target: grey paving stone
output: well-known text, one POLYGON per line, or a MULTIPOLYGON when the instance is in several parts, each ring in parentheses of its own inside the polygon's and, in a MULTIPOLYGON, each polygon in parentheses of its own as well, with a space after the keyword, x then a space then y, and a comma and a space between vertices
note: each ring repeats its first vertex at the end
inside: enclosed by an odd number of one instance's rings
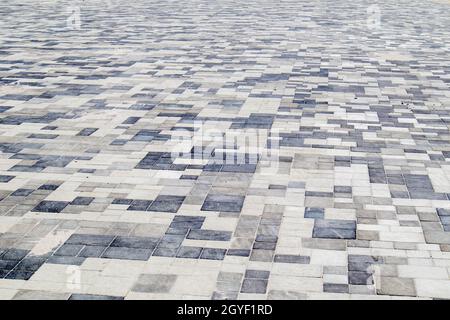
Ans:
POLYGON ((114 259, 131 260, 140 260, 145 261, 149 259, 151 255, 153 250, 151 249, 141 249, 121 247, 110 247, 106 249, 106 250, 102 255, 101 257, 104 258, 114 259))
POLYGON ((24 258, 29 254, 29 251, 20 249, 11 248, 6 250, 5 251, 1 257, 2 260, 11 261, 16 261, 18 262, 24 258))
POLYGON ((204 248, 202 251, 200 258, 200 259, 217 260, 223 260, 225 256, 226 252, 226 250, 224 249, 204 248))
POLYGON ((313 235, 314 238, 319 238, 340 239, 355 239, 356 237, 356 231, 354 230, 346 229, 324 228, 314 228, 313 235))
POLYGON ((321 219, 317 219, 314 224, 315 228, 323 228, 344 229, 355 229, 356 227, 356 223, 355 221, 341 220, 321 219))
POLYGON ((85 260, 85 258, 83 257, 62 256, 52 256, 45 262, 47 263, 54 264, 71 265, 80 266, 85 260))
POLYGON ((243 196, 219 195, 213 195, 209 194, 206 198, 201 210, 206 211, 213 211, 236 212, 240 212, 242 208, 244 200, 243 196))
POLYGON ((0 37, 8 40, 0 49, 0 170, 0 295, 23 297, 101 299, 106 297, 82 295, 66 286, 62 295, 56 270, 86 262, 87 274, 105 274, 81 291, 115 297, 131 288, 108 273, 120 265, 125 279, 138 277, 135 269, 145 265, 146 272, 183 274, 181 282, 143 295, 131 292, 128 297, 183 298, 247 298, 257 293, 261 298, 280 299, 375 297, 450 298, 446 277, 430 280, 445 271, 450 250, 449 189, 450 134, 448 49, 450 36, 447 3, 412 0, 407 4, 382 0, 373 5, 367 1, 201 1, 199 5, 187 5, 187 1, 130 1, 118 7, 114 0, 97 5, 85 0, 80 9, 80 29, 74 28, 71 13, 64 13, 48 1, 2 1, 0 37), (235 270, 276 269, 269 283, 253 282, 268 279, 246 278, 241 292, 241 280, 217 278, 231 269, 235 270), (171 151, 187 142, 184 155, 171 151), (405 269, 411 270, 411 278, 399 278, 405 269), (382 20, 373 26, 379 10, 382 20))
POLYGON ((305 264, 309 264, 310 262, 310 257, 306 256, 289 255, 285 255, 277 254, 274 258, 274 262, 283 263, 292 263, 305 264))
POLYGON ((15 176, 7 175, 0 175, 0 182, 2 183, 6 183, 10 181, 15 178, 15 176))
POLYGON ((253 279, 244 279, 241 289, 240 293, 242 293, 265 294, 267 289, 267 280, 253 279))
POLYGON ((416 292, 414 283, 413 279, 406 278, 390 277, 380 277, 380 285, 379 283, 380 288, 377 290, 377 294, 382 295, 407 296, 416 296, 416 292))
POLYGON ((81 205, 86 206, 90 204, 95 199, 92 197, 77 197, 69 204, 74 205, 81 205))
POLYGON ((177 249, 180 247, 185 238, 184 234, 165 234, 160 240, 157 246, 158 248, 162 248, 177 249))
POLYGON ((165 212, 176 213, 182 204, 185 198, 186 197, 174 196, 158 196, 147 209, 149 211, 158 211, 165 212))
POLYGON ((41 201, 32 211, 38 212, 55 213, 59 213, 69 204, 68 202, 60 201, 41 201))
POLYGON ((79 252, 83 249, 84 246, 82 245, 64 244, 53 254, 56 256, 66 256, 73 257, 77 256, 79 252))
POLYGON ((11 196, 20 196, 25 197, 31 194, 34 190, 32 189, 18 189, 12 193, 11 196))
POLYGON ((305 208, 304 216, 305 218, 322 219, 324 218, 324 209, 322 208, 307 208, 309 207, 305 208))
POLYGON ((161 293, 168 293, 174 284, 177 279, 177 275, 168 275, 146 274, 142 274, 138 279, 132 289, 132 291, 138 292, 161 293))
POLYGON ((152 256, 165 257, 174 257, 176 256, 179 249, 179 247, 175 248, 157 248, 153 251, 152 256))
POLYGON ((13 300, 67 300, 69 296, 69 294, 65 293, 51 292, 47 291, 35 290, 19 290, 13 298, 13 300))
POLYGON ((199 247, 183 246, 181 246, 176 256, 179 258, 191 258, 195 259, 199 258, 203 248, 199 247))
POLYGON ((88 257, 95 258, 99 258, 106 249, 108 247, 104 246, 97 246, 87 245, 82 249, 78 255, 79 257, 90 258, 88 257))
POLYGON ((229 241, 231 238, 231 232, 226 231, 206 230, 190 230, 187 236, 187 239, 202 240, 223 241, 229 241))
POLYGON ((227 255, 233 256, 237 256, 246 257, 250 256, 250 254, 251 250, 241 249, 229 249, 228 248, 227 255))
POLYGON ((348 275, 349 283, 349 284, 356 285, 369 285, 373 284, 373 278, 372 274, 365 272, 353 271, 349 271, 348 275))

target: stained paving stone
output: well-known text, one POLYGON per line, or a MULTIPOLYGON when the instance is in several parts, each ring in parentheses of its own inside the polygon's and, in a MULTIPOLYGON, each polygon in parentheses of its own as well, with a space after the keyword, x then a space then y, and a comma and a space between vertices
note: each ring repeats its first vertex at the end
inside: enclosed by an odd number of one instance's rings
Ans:
POLYGON ((32 211, 38 212, 53 213, 60 213, 69 203, 70 202, 60 201, 41 201, 32 211))
POLYGON ((208 195, 205 200, 201 209, 201 210, 206 211, 214 211, 235 212, 240 212, 242 208, 244 200, 244 196, 221 195, 208 195))
POLYGON ((109 246, 111 243, 115 238, 115 236, 103 235, 81 234, 72 234, 65 243, 66 244, 80 245, 101 246, 109 246))
POLYGON ((92 201, 95 199, 92 197, 77 197, 69 204, 74 205, 80 205, 87 206, 92 203, 92 201))
POLYGON ((179 258, 190 258, 195 259, 199 258, 203 248, 199 247, 183 246, 181 246, 176 256, 179 258))
POLYGON ((139 269, 144 263, 150 275, 129 295, 143 293, 156 298, 191 297, 234 300, 254 293, 269 299, 303 299, 335 293, 347 298, 353 294, 398 297, 450 298, 447 281, 441 271, 401 274, 417 263, 445 269, 450 251, 450 172, 448 51, 444 44, 450 39, 447 2, 412 0, 407 6, 388 0, 378 0, 374 8, 366 1, 246 1, 200 1, 198 7, 184 1, 173 2, 136 0, 118 7, 110 1, 101 7, 84 0, 80 5, 80 30, 67 23, 69 14, 46 2, 7 0, 2 7, 0 36, 9 40, 1 50, 0 131, 0 290, 28 280, 35 290, 19 290, 14 298, 95 299, 128 298, 119 294, 134 286, 110 274, 120 272, 124 279, 139 279, 139 269), (60 270, 76 270, 86 270, 91 284, 81 294, 60 281, 60 270), (372 25, 371 13, 380 11, 381 23, 372 25), (232 262, 239 278, 225 277, 232 262), (172 152, 182 136, 184 153, 172 152), (241 137, 257 144, 249 148, 241 137), (67 292, 55 295, 63 285, 67 292), (57 31, 51 23, 61 21, 57 31), (121 26, 111 32, 109 26, 121 26))
POLYGON ((229 241, 231 238, 231 232, 224 231, 208 230, 190 230, 187 236, 187 239, 200 240, 224 241, 229 241))

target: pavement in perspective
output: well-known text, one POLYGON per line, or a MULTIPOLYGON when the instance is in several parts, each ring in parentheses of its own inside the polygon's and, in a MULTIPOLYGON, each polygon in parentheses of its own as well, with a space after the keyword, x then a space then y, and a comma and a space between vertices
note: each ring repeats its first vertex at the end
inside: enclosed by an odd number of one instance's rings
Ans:
POLYGON ((2 0, 0 12, 0 299, 343 299, 450 298, 450 2, 440 1, 377 1, 351 0, 310 1, 218 0, 172 1, 133 0, 37 1, 2 0))

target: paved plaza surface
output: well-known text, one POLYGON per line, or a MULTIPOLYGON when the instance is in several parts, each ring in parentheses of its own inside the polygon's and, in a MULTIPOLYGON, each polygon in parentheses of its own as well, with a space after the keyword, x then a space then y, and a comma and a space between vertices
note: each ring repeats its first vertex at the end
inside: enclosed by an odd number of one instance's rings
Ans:
POLYGON ((0 299, 443 299, 450 297, 450 1, 285 0, 198 0, 188 1, 118 0, 52 1, 2 0, 0 7, 0 299))

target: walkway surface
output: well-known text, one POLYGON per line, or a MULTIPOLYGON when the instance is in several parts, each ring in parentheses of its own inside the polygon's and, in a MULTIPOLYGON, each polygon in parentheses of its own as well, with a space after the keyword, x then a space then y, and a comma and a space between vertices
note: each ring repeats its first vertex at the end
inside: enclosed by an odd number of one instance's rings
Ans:
POLYGON ((261 299, 295 299, 450 298, 450 1, 374 1, 352 0, 309 1, 217 0, 171 1, 133 0, 37 1, 1 0, 0 15, 0 299, 85 299, 94 298, 135 299, 261 299))

